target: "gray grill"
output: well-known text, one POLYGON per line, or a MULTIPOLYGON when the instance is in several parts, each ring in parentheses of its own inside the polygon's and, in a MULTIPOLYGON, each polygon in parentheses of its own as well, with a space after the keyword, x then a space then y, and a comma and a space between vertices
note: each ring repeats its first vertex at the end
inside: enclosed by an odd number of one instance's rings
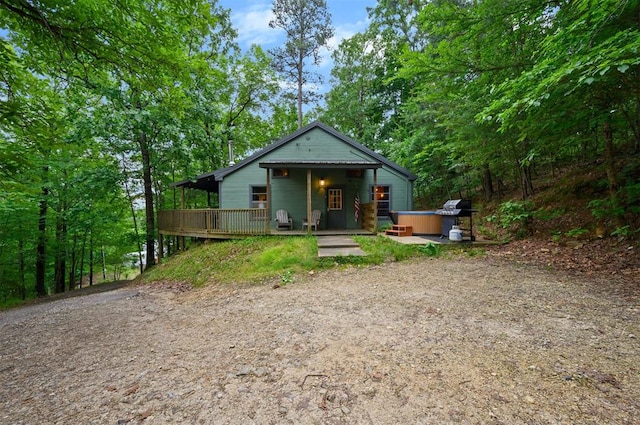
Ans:
POLYGON ((435 214, 442 215, 442 229, 441 238, 449 238, 449 232, 454 225, 460 226, 460 218, 468 218, 469 227, 468 228, 469 237, 467 239, 472 241, 476 239, 473 235, 473 224, 472 215, 477 211, 472 209, 472 205, 471 200, 465 199, 453 199, 445 202, 441 209, 435 210, 435 214))

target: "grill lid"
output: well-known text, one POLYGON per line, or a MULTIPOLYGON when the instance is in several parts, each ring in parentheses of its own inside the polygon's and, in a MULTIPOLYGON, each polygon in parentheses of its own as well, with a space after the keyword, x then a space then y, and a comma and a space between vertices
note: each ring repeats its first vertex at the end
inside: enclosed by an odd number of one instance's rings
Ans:
POLYGON ((471 209, 471 200, 465 199, 454 199, 446 201, 442 208, 443 209, 471 209))

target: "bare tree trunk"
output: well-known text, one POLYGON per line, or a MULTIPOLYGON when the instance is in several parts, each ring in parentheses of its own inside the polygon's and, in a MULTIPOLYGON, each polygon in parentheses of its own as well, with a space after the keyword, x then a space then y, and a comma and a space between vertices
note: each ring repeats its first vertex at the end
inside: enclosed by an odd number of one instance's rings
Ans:
POLYGON ((76 253, 77 245, 77 240, 78 238, 76 233, 73 237, 73 242, 71 252, 71 261, 69 274, 68 279, 68 290, 71 291, 75 289, 76 281, 76 275, 77 257, 76 253))
MULTIPOLYGON (((45 285, 46 251, 46 218, 48 206, 47 204, 47 200, 49 192, 48 188, 42 186, 41 193, 41 197, 39 205, 38 234, 38 239, 36 251, 36 263, 35 267, 36 271, 36 291, 38 297, 47 296, 45 285)), ((45 175, 48 171, 48 167, 44 167, 45 175)))
MULTIPOLYGON (((609 191, 609 197, 614 208, 618 206, 619 202, 618 194, 619 186, 617 171, 615 163, 615 150, 613 132, 610 121, 606 120, 603 124, 604 154, 604 164, 607 176, 609 191)), ((612 214, 613 223, 617 226, 622 226, 623 222, 621 218, 615 214, 612 214)))
POLYGON ((494 192, 492 174, 488 163, 483 164, 483 188, 485 196, 485 201, 488 202, 493 198, 494 192))
POLYGON ((18 242, 18 260, 19 276, 18 276, 20 287, 20 296, 22 300, 26 299, 25 271, 24 256, 24 244, 22 238, 18 242))
POLYGON ((134 232, 136 237, 136 241, 138 249, 138 253, 140 273, 143 273, 144 269, 143 267, 142 248, 140 241, 139 228, 138 229, 137 218, 135 212, 134 200, 131 194, 131 192, 128 186, 127 179, 128 179, 124 156, 122 160, 123 166, 123 171, 125 176, 124 185, 125 191, 130 205, 134 227, 134 232))
POLYGON ((297 83, 298 87, 297 94, 297 102, 298 124, 298 128, 302 128, 303 124, 303 114, 302 110, 303 106, 303 64, 304 58, 301 53, 298 64, 298 74, 297 83))
POLYGON ((84 263, 85 256, 86 238, 87 235, 86 230, 83 236, 81 252, 80 258, 79 277, 79 287, 82 288, 83 281, 84 263))
POLYGON ((104 246, 103 244, 101 249, 102 263, 102 272, 103 280, 107 281, 106 280, 106 256, 104 246))
POLYGON ((56 248, 54 274, 54 281, 55 293, 63 293, 65 290, 66 268, 66 259, 67 255, 66 242, 66 221, 64 216, 65 212, 64 203, 62 203, 56 219, 56 248))
POLYGON ((526 199, 530 196, 534 194, 534 189, 532 181, 532 164, 522 165, 522 181, 523 191, 526 196, 522 199, 526 199))
POLYGON ((89 286, 92 286, 94 282, 94 256, 93 237, 93 233, 91 232, 89 236, 89 286))
POLYGON ((154 202, 152 178, 151 165, 151 153, 149 149, 147 135, 143 132, 138 139, 142 158, 143 172, 144 195, 145 201, 146 235, 146 265, 145 269, 148 269, 155 264, 155 225, 154 202))

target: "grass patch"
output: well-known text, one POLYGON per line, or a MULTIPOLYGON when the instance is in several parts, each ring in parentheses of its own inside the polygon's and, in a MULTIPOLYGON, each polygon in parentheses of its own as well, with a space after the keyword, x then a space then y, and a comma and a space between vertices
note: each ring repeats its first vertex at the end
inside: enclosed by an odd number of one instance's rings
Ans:
POLYGON ((364 256, 349 256, 322 258, 317 258, 317 239, 312 236, 288 237, 262 237, 238 240, 211 242, 200 245, 166 259, 163 263, 144 273, 139 279, 144 282, 170 281, 188 283, 197 287, 214 283, 250 283, 261 282, 272 279, 279 280, 282 285, 295 281, 296 275, 303 275, 313 270, 326 269, 344 265, 367 265, 393 261, 402 261, 416 257, 432 257, 440 255, 441 251, 439 246, 433 244, 423 245, 404 245, 382 236, 372 237, 361 236, 354 238, 368 255, 364 256))
POLYGON ((317 252, 315 237, 257 237, 238 240, 209 242, 173 256, 144 274, 140 279, 145 282, 152 282, 168 280, 189 283, 197 287, 212 283, 242 283, 259 281, 281 275, 285 270, 294 273, 311 270, 316 262, 317 252))

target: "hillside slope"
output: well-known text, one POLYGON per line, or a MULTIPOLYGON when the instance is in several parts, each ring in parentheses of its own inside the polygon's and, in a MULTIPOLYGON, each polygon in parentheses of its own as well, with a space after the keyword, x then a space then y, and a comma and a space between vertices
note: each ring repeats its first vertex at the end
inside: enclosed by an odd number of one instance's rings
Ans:
POLYGON ((511 192, 509 198, 482 205, 476 202, 480 210, 477 227, 480 235, 492 239, 508 239, 510 243, 489 249, 491 255, 509 258, 519 262, 537 265, 580 275, 592 275, 616 277, 635 283, 640 282, 640 262, 638 233, 633 234, 632 228, 638 228, 638 215, 627 215, 626 220, 631 224, 626 232, 616 227, 611 218, 606 216, 597 219, 590 204, 595 199, 606 199, 605 174, 596 167, 581 167, 577 166, 540 177, 535 183, 536 193, 527 200, 525 212, 514 207, 505 213, 501 208, 505 202, 517 206, 523 204, 517 192, 511 192), (527 218, 521 221, 515 218, 520 212, 527 218), (511 223, 506 229, 502 225, 505 221, 511 223))

